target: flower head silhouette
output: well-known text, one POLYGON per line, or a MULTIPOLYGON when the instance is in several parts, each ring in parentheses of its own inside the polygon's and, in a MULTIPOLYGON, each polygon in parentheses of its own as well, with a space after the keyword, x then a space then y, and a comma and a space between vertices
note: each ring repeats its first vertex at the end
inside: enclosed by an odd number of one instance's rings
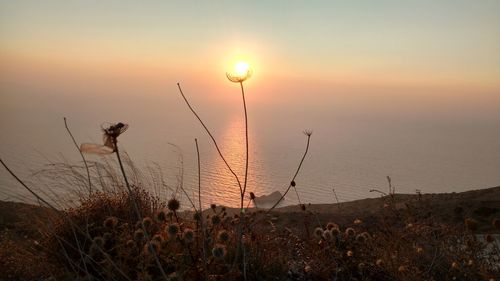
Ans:
POLYGON ((85 143, 81 144, 80 149, 82 152, 94 154, 110 154, 116 151, 116 145, 115 147, 117 137, 123 133, 128 129, 128 124, 120 123, 113 124, 102 128, 103 134, 103 145, 90 143, 85 143))

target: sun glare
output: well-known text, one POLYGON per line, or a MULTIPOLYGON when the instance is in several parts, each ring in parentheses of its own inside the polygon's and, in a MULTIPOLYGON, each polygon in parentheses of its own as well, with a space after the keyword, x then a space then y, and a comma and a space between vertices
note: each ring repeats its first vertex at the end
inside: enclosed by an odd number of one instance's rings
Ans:
POLYGON ((250 67, 248 63, 243 61, 240 61, 236 63, 234 67, 234 74, 238 75, 239 76, 245 76, 248 72, 250 68, 250 67))

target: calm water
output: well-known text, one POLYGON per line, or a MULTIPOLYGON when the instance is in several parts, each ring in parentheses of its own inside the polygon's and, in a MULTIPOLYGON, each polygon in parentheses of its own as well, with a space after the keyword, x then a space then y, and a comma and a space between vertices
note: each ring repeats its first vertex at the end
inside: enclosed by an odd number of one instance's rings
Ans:
MULTIPOLYGON (((387 190, 386 176, 391 176, 397 192, 413 193, 418 189, 424 192, 455 192, 500 185, 500 117, 492 105, 484 110, 474 104, 463 108, 459 105, 438 106, 431 99, 408 104, 396 100, 394 105, 377 105, 368 101, 357 108, 344 100, 306 103, 290 100, 280 103, 264 103, 249 95, 250 163, 248 189, 259 196, 276 191, 284 192, 305 149, 306 136, 301 132, 306 129, 313 130, 310 151, 296 180, 298 192, 303 202, 318 203, 336 202, 332 190, 336 190, 339 201, 345 201, 376 196, 368 191, 373 188, 387 190)), ((93 107, 92 113, 85 109, 85 99, 64 98, 56 103, 41 98, 25 105, 13 96, 7 99, 2 116, 1 157, 21 175, 49 196, 70 193, 71 187, 45 186, 32 176, 32 172, 46 168, 49 161, 60 161, 62 156, 71 163, 78 164, 80 159, 64 129, 62 116, 67 116, 78 142, 100 141, 99 125, 104 121, 122 121, 130 124, 130 128, 119 140, 121 145, 139 167, 156 163, 160 166, 166 184, 172 188, 178 183, 181 166, 184 171, 184 187, 196 199, 197 181, 196 154, 194 138, 198 138, 201 152, 202 197, 205 204, 214 203, 234 206, 238 204, 239 190, 234 179, 218 156, 210 139, 173 90, 170 96, 130 97, 132 103, 117 104, 111 98, 93 107), (32 114, 20 114, 28 111, 32 114)), ((244 167, 244 124, 239 97, 224 103, 213 102, 192 94, 192 101, 216 137, 229 163, 243 180, 244 167)), ((0 173, 0 199, 31 201, 3 169, 0 173)), ((292 191, 286 199, 287 204, 297 203, 296 194, 292 191)), ((166 190, 161 196, 169 197, 171 192, 166 190)))

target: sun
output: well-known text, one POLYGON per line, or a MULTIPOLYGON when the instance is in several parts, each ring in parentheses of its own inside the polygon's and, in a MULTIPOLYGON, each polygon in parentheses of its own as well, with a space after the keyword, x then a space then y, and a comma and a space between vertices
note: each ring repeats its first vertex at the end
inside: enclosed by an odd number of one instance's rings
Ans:
POLYGON ((253 72, 252 69, 249 64, 245 61, 239 60, 233 66, 231 71, 227 72, 226 73, 227 78, 232 82, 239 83, 241 83, 251 77, 253 72))
POLYGON ((250 69, 250 65, 246 62, 244 61, 238 61, 234 66, 234 71, 233 73, 238 76, 246 76, 250 69))

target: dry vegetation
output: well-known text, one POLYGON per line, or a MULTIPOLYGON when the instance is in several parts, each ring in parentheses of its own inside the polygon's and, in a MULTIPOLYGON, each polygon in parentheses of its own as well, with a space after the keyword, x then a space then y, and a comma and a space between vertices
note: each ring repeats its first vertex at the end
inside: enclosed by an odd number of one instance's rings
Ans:
MULTIPOLYGON (((372 200, 375 208, 363 216, 356 208, 344 206, 341 212, 337 205, 291 206, 268 213, 263 210, 251 209, 242 217, 232 210, 215 206, 200 215, 192 211, 179 212, 179 202, 175 199, 163 202, 141 189, 134 188, 133 197, 140 207, 147 236, 132 209, 129 194, 124 191, 111 193, 96 192, 91 197, 83 199, 79 207, 58 213, 45 209, 10 203, 2 203, 1 276, 6 280, 164 280, 162 273, 158 270, 146 237, 157 254, 168 280, 271 280, 491 280, 499 275, 499 242, 492 235, 479 240, 476 232, 499 233, 498 209, 488 213, 481 213, 481 194, 498 195, 499 188, 475 191, 477 200, 472 200, 473 193, 455 194, 468 201, 452 202, 458 206, 465 206, 462 211, 455 210, 445 213, 459 223, 444 222, 439 215, 428 214, 432 196, 410 196, 403 202, 390 196, 372 200), (239 225, 244 226, 243 251, 238 251, 237 234, 239 225), (45 220, 45 226, 30 222, 45 220), (200 223, 203 216, 203 229, 200 223)), ((434 195, 435 199, 451 195, 434 195)), ((449 207, 441 206, 443 211, 449 207)))

